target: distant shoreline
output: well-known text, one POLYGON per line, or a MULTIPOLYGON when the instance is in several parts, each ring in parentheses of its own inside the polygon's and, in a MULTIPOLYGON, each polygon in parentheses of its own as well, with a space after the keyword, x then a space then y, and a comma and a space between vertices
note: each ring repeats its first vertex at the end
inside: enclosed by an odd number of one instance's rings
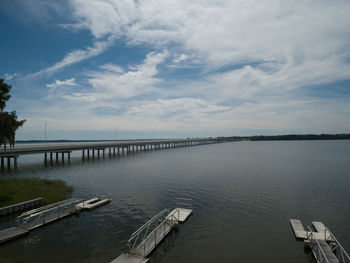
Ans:
POLYGON ((235 141, 239 140, 260 141, 284 141, 315 140, 346 140, 350 139, 350 134, 296 134, 289 134, 287 135, 267 135, 245 136, 240 136, 222 137, 218 137, 219 140, 230 140, 235 141))
MULTIPOLYGON (((350 139, 350 133, 345 134, 298 134, 276 135, 265 135, 243 136, 229 136, 209 137, 221 141, 235 141, 239 140, 241 141, 245 140, 254 141, 282 141, 305 140, 346 140, 350 139)), ((120 141, 126 141, 133 140, 131 141, 144 140, 162 140, 160 139, 129 139, 117 140, 107 139, 105 140, 46 140, 46 143, 66 143, 75 142, 73 143, 80 142, 99 142, 120 141)), ((16 140, 16 143, 44 143, 44 140, 16 140)))

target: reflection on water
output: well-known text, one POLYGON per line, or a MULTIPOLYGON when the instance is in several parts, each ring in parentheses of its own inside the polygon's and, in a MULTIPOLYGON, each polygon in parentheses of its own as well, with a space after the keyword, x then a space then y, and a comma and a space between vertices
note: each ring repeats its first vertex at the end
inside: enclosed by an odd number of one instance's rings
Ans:
POLYGON ((81 161, 81 152, 73 152, 71 163, 55 163, 44 166, 43 155, 23 156, 19 158, 17 171, 1 171, 4 176, 55 178, 64 180, 75 187, 74 197, 85 198, 104 195, 112 198, 112 202, 105 206, 67 218, 34 231, 25 237, 0 246, 0 262, 109 262, 126 250, 126 243, 132 233, 161 209, 178 207, 179 198, 191 198, 194 214, 186 223, 181 225, 178 232, 173 232, 166 241, 151 254, 152 262, 255 262, 309 262, 308 258, 303 252, 303 242, 297 242, 289 225, 289 218, 297 218, 308 224, 315 220, 323 221, 336 235, 349 252, 350 246, 350 228, 348 221, 350 214, 349 170, 350 172, 350 141, 298 141, 296 142, 237 142, 144 152, 115 157, 109 157, 87 161, 81 161))

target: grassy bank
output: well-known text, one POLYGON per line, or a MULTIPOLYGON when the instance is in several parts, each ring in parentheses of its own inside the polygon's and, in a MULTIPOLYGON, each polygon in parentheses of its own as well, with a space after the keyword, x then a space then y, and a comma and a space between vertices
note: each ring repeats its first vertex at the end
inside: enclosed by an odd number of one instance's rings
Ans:
POLYGON ((66 185, 65 181, 57 180, 52 180, 36 178, 0 178, 0 207, 6 206, 33 199, 40 197, 42 197, 44 204, 48 204, 66 199, 70 197, 74 189, 73 187, 66 185))

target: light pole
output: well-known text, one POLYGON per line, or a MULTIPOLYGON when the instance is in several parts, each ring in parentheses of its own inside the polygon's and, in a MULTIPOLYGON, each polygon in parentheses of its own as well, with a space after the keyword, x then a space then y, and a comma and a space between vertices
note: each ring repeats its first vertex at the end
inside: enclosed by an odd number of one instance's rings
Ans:
POLYGON ((115 140, 117 140, 117 128, 115 126, 115 140))
POLYGON ((44 125, 45 129, 45 138, 44 142, 46 145, 46 133, 47 123, 46 121, 44 125))

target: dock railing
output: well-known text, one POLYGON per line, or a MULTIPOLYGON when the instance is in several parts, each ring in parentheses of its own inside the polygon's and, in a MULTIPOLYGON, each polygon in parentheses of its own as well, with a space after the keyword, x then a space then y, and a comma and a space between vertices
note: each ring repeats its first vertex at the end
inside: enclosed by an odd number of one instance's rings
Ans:
POLYGON ((325 234, 327 231, 329 234, 328 238, 326 240, 328 243, 329 241, 332 247, 332 250, 335 254, 339 261, 339 263, 350 263, 350 257, 340 243, 329 229, 326 226, 325 230, 325 234))
POLYGON ((310 227, 311 226, 307 226, 308 231, 307 236, 307 237, 308 242, 309 240, 310 246, 316 258, 317 262, 322 263, 329 263, 329 262, 325 254, 318 241, 314 236, 313 232, 310 227))
POLYGON ((169 209, 164 209, 143 225, 139 229, 133 233, 128 241, 129 253, 133 255, 136 251, 140 253, 142 247, 142 256, 146 257, 154 248, 161 241, 171 228, 173 228, 177 221, 175 214, 169 215, 169 209), (151 244, 149 240, 152 240, 151 244), (160 229, 163 227, 165 229, 160 229))
POLYGON ((32 229, 40 225, 45 224, 49 219, 49 221, 55 218, 59 218, 70 213, 74 213, 78 209, 75 205, 81 201, 82 200, 78 199, 73 198, 68 201, 54 207, 31 214, 25 217, 20 217, 17 219, 18 225, 18 227, 22 227, 26 229, 32 229))

